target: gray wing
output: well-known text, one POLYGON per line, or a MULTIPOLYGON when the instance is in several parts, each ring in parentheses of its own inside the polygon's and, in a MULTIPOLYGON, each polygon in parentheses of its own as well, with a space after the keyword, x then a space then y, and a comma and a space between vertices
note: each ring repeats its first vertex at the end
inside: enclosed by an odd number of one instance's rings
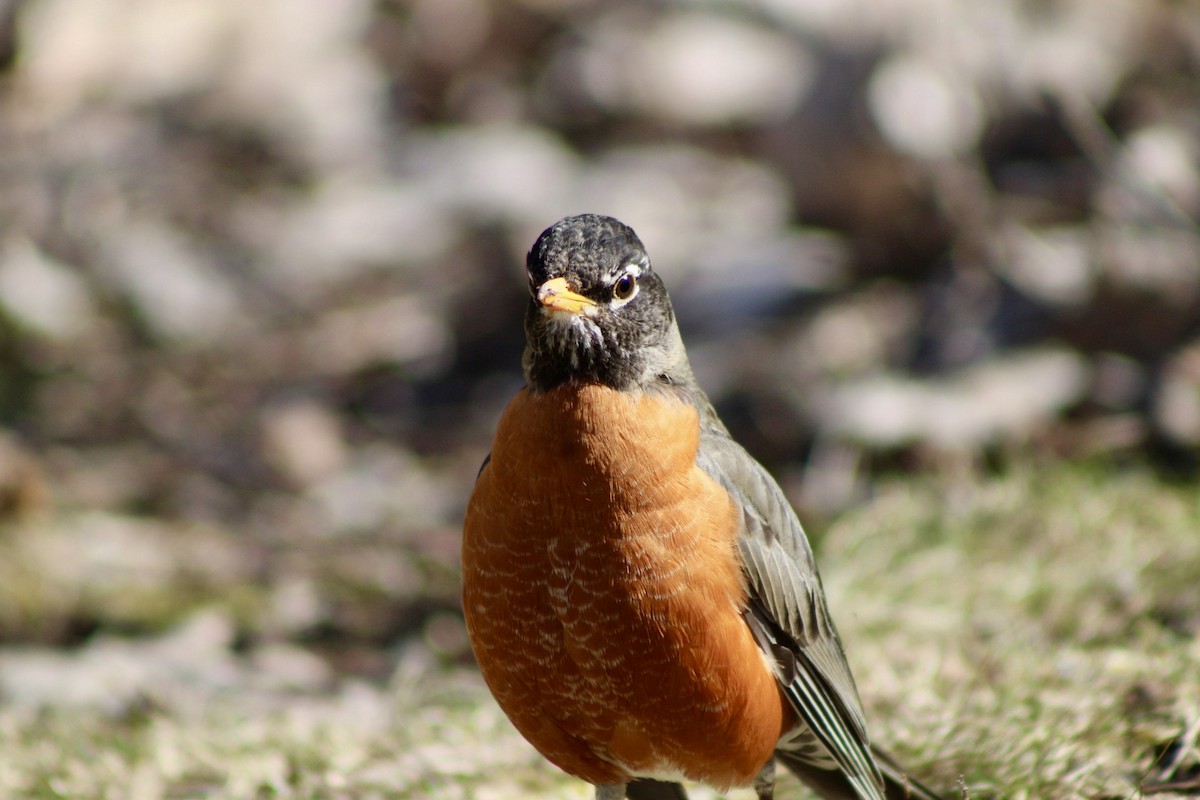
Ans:
POLYGON ((838 634, 829 613, 812 551, 798 519, 776 481, 711 417, 703 428, 697 465, 727 489, 744 510, 744 528, 738 544, 750 592, 750 604, 744 615, 760 646, 780 663, 780 685, 793 708, 822 747, 797 750, 793 754, 822 769, 839 768, 863 800, 882 800, 883 780, 871 754, 861 704, 838 634))

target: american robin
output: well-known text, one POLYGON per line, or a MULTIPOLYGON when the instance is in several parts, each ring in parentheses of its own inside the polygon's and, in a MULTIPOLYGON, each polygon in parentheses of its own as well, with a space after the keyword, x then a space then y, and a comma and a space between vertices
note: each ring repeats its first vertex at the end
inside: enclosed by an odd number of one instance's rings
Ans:
POLYGON ((466 513, 462 553, 464 614, 482 676, 512 723, 546 758, 567 772, 595 785, 597 799, 686 797, 678 781, 702 781, 720 789, 754 784, 760 798, 773 797, 775 758, 826 797, 866 800, 937 797, 870 748, 861 703, 826 602, 811 548, 783 492, 766 470, 732 439, 693 376, 666 290, 635 231, 611 217, 584 215, 564 219, 543 232, 526 258, 531 299, 525 315, 524 386, 501 417, 490 456, 481 469, 466 513))

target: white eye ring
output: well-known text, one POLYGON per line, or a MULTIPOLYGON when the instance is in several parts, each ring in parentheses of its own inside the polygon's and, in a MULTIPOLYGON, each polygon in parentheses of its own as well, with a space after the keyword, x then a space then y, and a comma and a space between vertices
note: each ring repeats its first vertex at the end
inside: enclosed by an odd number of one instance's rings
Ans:
POLYGON ((618 308, 628 303, 637 295, 640 288, 637 280, 639 271, 634 269, 628 269, 615 281, 612 287, 612 300, 610 304, 610 308, 618 308))

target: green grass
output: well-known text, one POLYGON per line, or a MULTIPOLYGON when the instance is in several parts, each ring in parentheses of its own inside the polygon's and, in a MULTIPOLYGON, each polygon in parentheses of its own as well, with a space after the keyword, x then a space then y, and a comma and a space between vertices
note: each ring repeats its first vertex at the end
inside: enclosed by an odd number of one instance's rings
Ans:
MULTIPOLYGON (((985 483, 942 487, 927 483, 891 486, 873 505, 836 525, 823 544, 826 580, 876 736, 942 787, 963 781, 970 797, 1089 798, 1138 796, 1139 783, 1155 771, 1154 753, 1200 717, 1200 492, 1164 485, 1147 474, 1055 467, 985 483)), ((1193 749, 1180 766, 1200 766, 1200 754, 1193 749)))
MULTIPOLYGON (((865 507, 840 519, 820 537, 820 555, 827 592, 847 645, 875 739, 951 798, 1138 798, 1141 781, 1156 777, 1156 756, 1192 728, 1191 749, 1179 756, 1173 778, 1200 773, 1194 738, 1200 709, 1200 500, 1196 488, 1165 485, 1146 472, 1053 466, 984 481, 908 481, 889 484, 865 507)), ((475 798, 587 798, 591 790, 546 765, 510 728, 471 669, 440 666, 417 646, 386 687, 345 680, 329 691, 256 685, 248 654, 227 653, 242 669, 219 686, 169 686, 135 704, 105 711, 89 706, 25 707, 15 698, 0 707, 0 796, 40 798, 475 798)), ((806 796, 790 779, 782 783, 782 797, 806 796)))

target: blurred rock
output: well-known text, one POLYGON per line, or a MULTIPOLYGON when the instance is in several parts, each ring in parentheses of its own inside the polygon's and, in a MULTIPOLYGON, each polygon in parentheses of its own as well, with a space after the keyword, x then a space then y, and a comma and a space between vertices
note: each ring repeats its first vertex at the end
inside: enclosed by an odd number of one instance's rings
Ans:
POLYGON ((374 298, 356 307, 346 307, 323 315, 319 323, 299 338, 307 360, 321 375, 344 376, 365 368, 383 364, 398 364, 417 372, 443 367, 453 345, 453 335, 445 318, 427 297, 397 292, 388 297, 374 298))
POLYGON ((241 313, 238 291, 201 252, 176 231, 151 223, 137 223, 110 232, 101 244, 112 280, 130 296, 139 314, 156 334, 168 341, 210 341, 230 333, 241 313))
POLYGON ((279 141, 296 156, 319 164, 356 162, 375 148, 381 87, 378 74, 356 46, 370 7, 362 0, 279 2, 242 3, 237 0, 189 0, 167 7, 148 0, 47 0, 30 4, 22 17, 23 89, 38 112, 50 121, 66 117, 96 95, 127 105, 165 100, 202 91, 211 93, 210 111, 227 122, 248 125, 279 141))
POLYGON ((657 120, 686 125, 713 125, 772 121, 787 116, 802 98, 811 72, 809 57, 798 41, 768 28, 739 21, 734 17, 699 11, 680 11, 656 14, 624 8, 597 22, 592 38, 577 55, 582 87, 597 104, 617 111, 638 113, 657 120))
POLYGON ((789 215, 787 187, 780 177, 761 165, 717 155, 696 147, 679 144, 660 144, 651 146, 618 148, 599 155, 585 173, 577 190, 580 197, 587 199, 587 207, 567 209, 570 214, 588 210, 613 215, 632 225, 651 252, 655 267, 670 279, 675 274, 686 274, 716 247, 728 247, 730 243, 760 237, 770 240, 782 234, 789 215))
POLYGON ((1148 16, 1144 13, 1145 6, 1136 0, 1114 0, 1102 6, 1085 2, 1069 2, 1046 14, 1018 14, 1016 36, 1002 43, 1018 47, 1007 76, 1030 96, 1043 93, 1097 105, 1104 103, 1110 98, 1139 43, 1148 16))
POLYGON ((843 377, 865 374, 904 363, 911 355, 916 345, 916 326, 919 310, 916 299, 901 286, 879 281, 855 294, 845 295, 814 313, 794 351, 800 371, 817 371, 831 377, 843 377))
POLYGON ((95 596, 125 593, 131 597, 153 588, 165 588, 175 576, 177 563, 175 554, 161 524, 113 515, 94 513, 59 531, 40 533, 32 543, 41 559, 40 571, 51 585, 77 587, 95 596))
POLYGON ((23 79, 31 98, 35 98, 43 113, 67 116, 99 92, 124 102, 147 102, 195 89, 212 80, 219 66, 220 39, 228 22, 228 3, 186 0, 170 8, 157 3, 134 0, 48 0, 27 5, 22 16, 23 79))
POLYGON ((1044 303, 1057 306, 1079 306, 1086 302, 1091 296, 1098 278, 1089 232, 1074 226, 1033 229, 1017 227, 1005 232, 1003 238, 1004 257, 998 262, 1001 273, 1026 293, 1044 303))
POLYGON ((957 76, 914 58, 901 56, 888 60, 879 66, 871 80, 868 97, 876 124, 887 139, 902 152, 925 158, 950 158, 966 152, 975 146, 984 123, 981 104, 972 87, 957 76))
POLYGON ((232 0, 221 1, 230 17, 229 37, 222 55, 222 75, 214 93, 212 108, 281 141, 289 153, 316 167, 374 169, 380 145, 384 87, 379 72, 361 49, 361 40, 371 8, 367 1, 277 0, 247 4, 232 0))
MULTIPOLYGON (((5 530, 6 559, 0 560, 0 636, 58 641, 79 629, 87 630, 99 624, 117 625, 125 629, 157 629, 175 620, 177 616, 206 603, 216 602, 234 587, 245 589, 260 566, 259 560, 232 536, 213 528, 95 512, 33 520, 5 530)), ((241 600, 248 605, 255 591, 247 590, 241 600)))
POLYGON ((272 691, 317 691, 329 688, 333 682, 333 674, 328 664, 312 652, 297 646, 280 643, 273 643, 254 648, 249 655, 249 665, 254 683, 258 686, 272 691))
POLYGON ((1118 169, 1149 191, 1161 193, 1165 200, 1179 209, 1181 214, 1195 216, 1200 210, 1200 150, 1193 132, 1172 124, 1154 124, 1132 132, 1121 151, 1118 169))
POLYGON ((0 648, 0 696, 14 707, 97 709, 113 715, 128 713, 132 708, 150 699, 174 708, 184 701, 201 702, 221 688, 232 686, 240 679, 238 666, 231 651, 234 630, 228 618, 212 612, 201 612, 158 639, 142 640, 100 636, 76 653, 62 653, 36 648, 0 648))
POLYGON ((488 3, 478 0, 417 0, 413 5, 409 22, 411 28, 409 44, 424 59, 443 67, 452 67, 467 62, 485 42, 490 29, 492 10, 488 3))
POLYGON ((443 513, 450 496, 446 488, 414 455, 396 448, 377 444, 370 447, 360 448, 346 468, 312 489, 310 494, 319 504, 328 520, 330 535, 368 531, 391 521, 397 521, 411 527, 435 522, 443 513))
POLYGON ((243 701, 262 703, 273 695, 293 696, 297 693, 326 691, 334 683, 327 663, 309 651, 291 645, 275 644, 254 648, 246 657, 234 653, 234 626, 229 618, 215 611, 199 611, 159 637, 138 639, 99 635, 77 650, 64 652, 38 648, 0 648, 0 699, 11 706, 30 709, 98 710, 114 716, 128 714, 148 703, 172 713, 195 713, 219 695, 236 686, 244 692, 243 701))
POLYGON ((440 206, 487 222, 520 223, 546 226, 565 213, 560 210, 568 202, 581 165, 576 156, 552 131, 532 126, 498 124, 456 128, 412 137, 405 141, 404 159, 419 191, 419 202, 435 207, 440 206))
POLYGON ((1194 230, 1159 228, 1136 224, 1112 224, 1097 233, 1098 261, 1108 280, 1120 287, 1156 294, 1167 301, 1167 306, 1184 307, 1200 296, 1200 233, 1194 230))
POLYGON ((70 339, 86 331, 94 320, 96 311, 90 292, 75 270, 54 260, 38 249, 33 242, 21 239, 8 239, 0 250, 0 303, 9 315, 36 333, 55 339, 70 339))
POLYGON ((338 471, 347 460, 347 451, 338 420, 327 408, 312 400, 298 400, 267 408, 263 414, 262 425, 263 445, 267 460, 294 485, 301 488, 314 484, 338 471))
POLYGON ((269 607, 264 615, 264 627, 268 636, 288 637, 302 634, 315 628, 329 619, 330 614, 317 582, 311 575, 287 573, 281 576, 278 584, 273 588, 269 607))
POLYGON ((876 447, 893 447, 921 441, 945 450, 972 450, 1003 439, 1022 439, 1056 413, 1080 398, 1087 386, 1088 372, 1083 360, 1067 350, 1046 350, 1009 356, 963 370, 959 375, 925 381, 902 380, 889 375, 839 385, 816 404, 822 425, 838 435, 876 447))
POLYGON ((1165 365, 1154 399, 1154 420, 1165 435, 1178 444, 1190 447, 1200 446, 1200 342, 1194 342, 1170 358, 1165 365))
POLYGON ((270 226, 271 231, 249 233, 254 237, 266 239, 263 268, 285 292, 301 300, 311 300, 337 284, 386 266, 420 264, 441 258, 456 236, 450 217, 418 186, 409 186, 395 181, 374 183, 372 179, 338 177, 275 211, 275 217, 257 221, 261 227, 270 226))

